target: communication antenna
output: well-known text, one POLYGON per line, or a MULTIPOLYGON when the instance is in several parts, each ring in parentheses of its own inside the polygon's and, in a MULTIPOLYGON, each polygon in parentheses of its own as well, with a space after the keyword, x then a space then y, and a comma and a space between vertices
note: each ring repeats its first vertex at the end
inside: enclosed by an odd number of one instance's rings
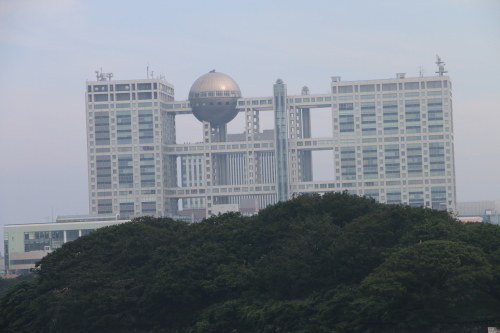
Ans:
POLYGON ((423 77, 424 75, 424 70, 422 66, 419 66, 419 73, 420 77, 423 77))
POLYGON ((96 75, 97 82, 98 81, 104 81, 108 80, 111 81, 112 76, 113 78, 113 73, 103 73, 101 67, 100 71, 98 70, 95 71, 96 75))
POLYGON ((438 74, 438 76, 442 76, 446 73, 448 73, 448 71, 445 71, 444 66, 446 65, 441 59, 438 54, 437 56, 436 54, 436 63, 438 66, 438 71, 436 72, 434 72, 438 74))

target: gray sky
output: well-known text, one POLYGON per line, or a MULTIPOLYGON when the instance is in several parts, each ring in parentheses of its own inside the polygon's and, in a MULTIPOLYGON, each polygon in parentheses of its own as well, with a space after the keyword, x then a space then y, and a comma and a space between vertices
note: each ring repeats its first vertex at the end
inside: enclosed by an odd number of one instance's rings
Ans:
MULTIPOLYGON (((229 75, 238 82, 244 97, 272 95, 272 83, 279 77, 287 83, 289 94, 299 94, 302 86, 307 85, 312 93, 327 93, 331 76, 342 76, 343 80, 382 79, 395 77, 395 73, 406 72, 408 77, 418 77, 420 65, 426 75, 434 75, 436 53, 446 62, 453 84, 457 193, 459 201, 499 200, 500 176, 500 0, 344 1, 280 1, 190 1, 0 0, 0 224, 46 222, 53 215, 88 214, 85 117, 84 112, 85 80, 95 80, 95 69, 114 73, 115 80, 146 78, 146 66, 175 85, 177 100, 185 100, 192 83, 200 76, 213 69, 229 75)), ((179 141, 199 141, 199 123, 193 118, 178 119, 182 130, 179 141)), ((244 128, 231 123, 230 130, 238 132, 244 128)))

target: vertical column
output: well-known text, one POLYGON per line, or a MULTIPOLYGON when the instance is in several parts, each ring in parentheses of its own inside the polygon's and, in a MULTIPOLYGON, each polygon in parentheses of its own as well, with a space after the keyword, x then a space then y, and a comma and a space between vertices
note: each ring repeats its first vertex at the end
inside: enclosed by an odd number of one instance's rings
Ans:
POLYGON ((204 197, 205 208, 207 217, 211 214, 212 199, 211 188, 213 184, 212 177, 212 161, 211 144, 212 138, 211 127, 209 122, 203 121, 203 141, 205 144, 205 149, 202 160, 202 170, 204 185, 206 189, 204 197))
MULTIPOLYGON (((253 157, 253 164, 252 166, 254 170, 254 176, 255 184, 259 184, 263 183, 262 170, 262 163, 260 153, 257 151, 255 151, 255 147, 256 146, 252 145, 253 157)), ((252 136, 254 141, 260 141, 259 115, 259 111, 252 108, 253 131, 252 136)))
POLYGON ((275 141, 277 173, 277 197, 278 201, 285 201, 290 199, 289 190, 288 167, 287 127, 286 86, 281 79, 278 79, 273 87, 274 106, 275 116, 275 141))
MULTIPOLYGON (((226 154, 220 153, 218 154, 212 154, 212 169, 213 177, 212 179, 214 183, 213 185, 228 185, 227 164, 227 158, 226 154)), ((219 125, 211 125, 211 143, 223 143, 227 140, 226 136, 226 132, 227 124, 223 124, 219 125)))
POLYGON ((215 125, 211 124, 211 142, 226 142, 227 140, 226 135, 227 137, 227 125, 225 124, 221 124, 215 125))
MULTIPOLYGON (((226 185, 229 183, 227 155, 224 153, 220 153, 216 154, 212 154, 212 186, 221 185, 226 185)), ((225 143, 227 140, 227 125, 223 124, 215 125, 211 124, 211 143, 225 143)), ((213 196, 213 204, 224 204, 228 203, 228 196, 213 196)))
MULTIPOLYGON (((299 153, 300 173, 300 177, 301 181, 305 182, 313 180, 312 169, 312 150, 300 150, 299 153)), ((311 133, 310 108, 302 108, 300 113, 301 115, 300 119, 301 135, 302 138, 311 138, 311 133)))
MULTIPOLYGON (((296 185, 297 183, 302 181, 300 177, 299 166, 299 152, 296 145, 296 139, 300 139, 300 109, 290 104, 288 112, 288 138, 292 140, 293 144, 292 143, 293 148, 288 151, 290 161, 289 166, 290 179, 292 185, 296 185)), ((292 191, 292 196, 297 194, 297 191, 292 191)))
POLYGON ((256 155, 254 149, 254 142, 257 138, 258 132, 258 111, 256 111, 252 108, 246 108, 245 113, 245 134, 247 145, 246 166, 247 164, 247 178, 248 184, 256 184, 256 168, 255 170, 256 160, 255 162, 256 155))
POLYGON ((174 188, 180 186, 177 181, 177 160, 178 156, 167 152, 168 153, 163 153, 163 204, 163 212, 165 216, 171 216, 177 214, 178 208, 178 198, 172 198, 170 193, 165 192, 165 188, 174 188))

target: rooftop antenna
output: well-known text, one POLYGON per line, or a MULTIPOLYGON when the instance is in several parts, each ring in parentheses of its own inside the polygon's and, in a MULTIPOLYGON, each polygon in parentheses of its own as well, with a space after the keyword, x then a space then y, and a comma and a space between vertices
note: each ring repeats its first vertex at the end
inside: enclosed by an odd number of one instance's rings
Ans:
POLYGON ((147 77, 149 80, 149 63, 148 61, 147 70, 147 77))
POLYGON ((424 75, 424 70, 422 66, 419 66, 419 73, 420 77, 423 77, 424 75))
POLYGON ((446 73, 448 73, 448 71, 445 71, 444 66, 446 65, 441 59, 438 54, 437 56, 436 54, 436 63, 438 66, 438 71, 436 72, 434 72, 438 74, 438 76, 442 76, 446 73))
POLYGON ((95 71, 96 75, 96 80, 99 81, 104 81, 108 80, 111 81, 112 76, 113 78, 113 73, 103 73, 101 67, 100 71, 98 70, 95 71))

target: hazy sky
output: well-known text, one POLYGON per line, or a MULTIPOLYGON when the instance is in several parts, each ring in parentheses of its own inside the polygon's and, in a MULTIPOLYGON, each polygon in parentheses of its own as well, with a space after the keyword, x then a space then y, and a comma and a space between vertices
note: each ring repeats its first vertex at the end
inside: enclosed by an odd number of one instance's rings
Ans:
MULTIPOLYGON (((342 76, 342 80, 382 79, 395 77, 395 73, 404 72, 410 77, 417 77, 421 66, 425 75, 435 75, 435 55, 439 54, 446 63, 453 83, 453 93, 457 189, 458 201, 500 200, 500 0, 342 1, 295 1, 291 0, 241 1, 194 1, 0 0, 0 224, 45 222, 58 215, 88 214, 88 202, 84 95, 86 80, 95 80, 95 69, 114 73, 115 80, 146 78, 147 63, 155 75, 163 75, 176 86, 176 100, 185 100, 192 83, 200 76, 213 69, 229 75, 238 82, 244 97, 272 95, 272 83, 279 77, 287 84, 289 94, 300 94, 302 86, 307 85, 312 93, 327 93, 332 76, 342 76)), ((179 142, 198 140, 200 125, 195 119, 185 116, 177 122, 183 127, 179 142)), ((243 130, 232 124, 233 132, 243 130)))

